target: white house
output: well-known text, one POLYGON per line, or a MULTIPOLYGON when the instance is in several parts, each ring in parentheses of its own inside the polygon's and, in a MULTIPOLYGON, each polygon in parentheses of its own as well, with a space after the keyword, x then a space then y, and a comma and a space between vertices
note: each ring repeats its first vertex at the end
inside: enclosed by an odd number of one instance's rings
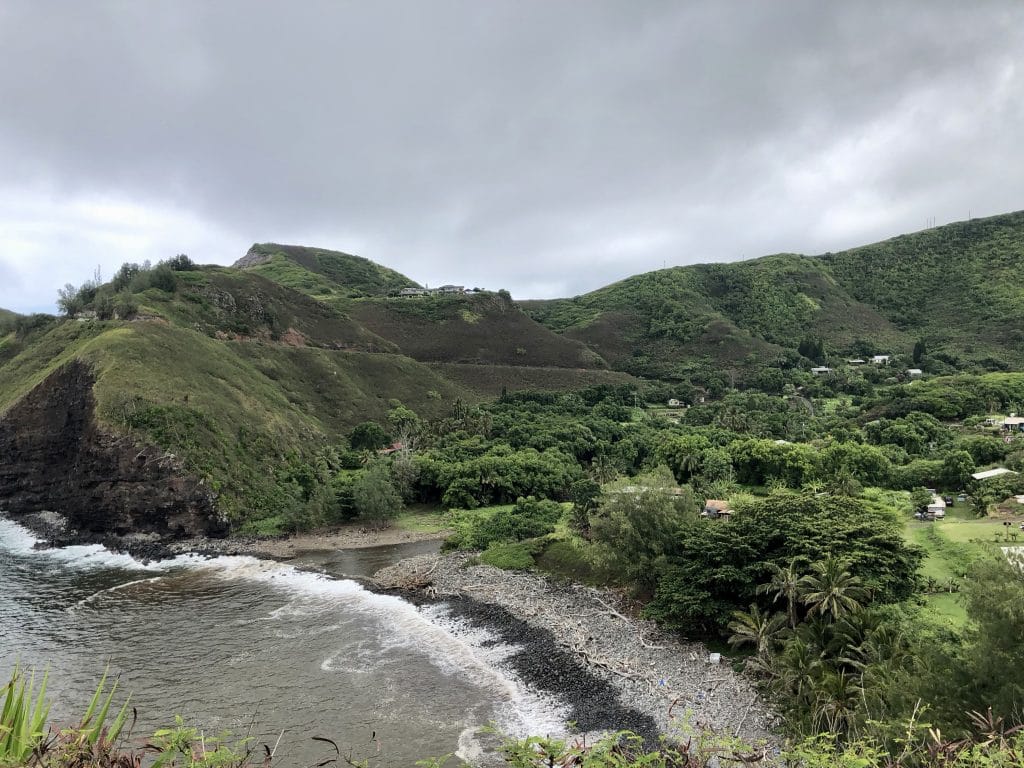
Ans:
POLYGON ((809 369, 813 375, 823 375, 828 374, 832 372, 832 368, 825 366, 816 366, 809 369))
POLYGON ((918 368, 911 368, 906 370, 906 374, 911 377, 919 377, 923 375, 923 370, 918 368))
POLYGON ((1011 415, 1002 421, 1002 429, 1009 431, 1024 431, 1024 417, 1018 417, 1015 413, 1011 413, 1011 415))
POLYGON ((946 506, 945 501, 939 495, 934 494, 931 501, 928 505, 927 512, 934 517, 940 519, 945 518, 946 506))
POLYGON ((871 363, 878 365, 886 365, 890 362, 891 356, 889 355, 874 355, 871 359, 871 363))
POLYGON ((975 480, 981 481, 1010 474, 1016 475, 1018 473, 1003 467, 993 469, 975 473, 970 476, 975 480))

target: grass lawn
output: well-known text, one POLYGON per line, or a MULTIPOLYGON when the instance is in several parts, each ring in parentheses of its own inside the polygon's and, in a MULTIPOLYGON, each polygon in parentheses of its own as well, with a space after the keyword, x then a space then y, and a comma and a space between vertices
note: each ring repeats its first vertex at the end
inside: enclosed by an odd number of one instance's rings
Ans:
MULTIPOLYGON (((920 573, 926 579, 934 579, 941 587, 952 581, 960 583, 973 561, 998 553, 998 545, 993 534, 1004 532, 1002 519, 977 519, 966 505, 947 509, 945 520, 930 522, 909 519, 906 524, 904 534, 907 541, 922 548, 926 554, 920 573)), ((961 627, 966 621, 966 615, 957 593, 937 592, 926 596, 926 611, 938 622, 961 627)))
POLYGON ((394 522, 394 527, 404 531, 438 533, 451 527, 451 519, 449 514, 438 506, 422 504, 416 504, 406 508, 394 522))

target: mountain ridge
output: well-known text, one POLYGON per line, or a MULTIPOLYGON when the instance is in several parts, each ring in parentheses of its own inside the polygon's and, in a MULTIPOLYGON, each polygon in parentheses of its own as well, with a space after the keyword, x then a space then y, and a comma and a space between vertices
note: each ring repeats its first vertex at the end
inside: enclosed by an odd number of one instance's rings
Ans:
POLYGON ((85 283, 65 306, 67 319, 41 316, 0 324, 0 429, 21 463, 0 480, 0 499, 16 498, 39 453, 17 445, 18 434, 33 434, 57 456, 75 457, 74 446, 87 439, 89 461, 54 465, 72 487, 95 488, 112 521, 134 513, 123 505, 130 486, 79 475, 85 466, 125 468, 125 477, 156 477, 130 468, 131 455, 170 463, 181 493, 159 498, 160 520, 147 520, 148 527, 218 528, 212 514, 259 531, 279 531, 319 502, 305 496, 304 473, 326 460, 329 464, 353 427, 366 420, 384 422, 398 404, 432 420, 503 392, 526 388, 572 390, 591 385, 641 387, 637 377, 667 382, 666 389, 742 386, 764 368, 804 368, 853 355, 892 354, 898 364, 919 365, 929 372, 1024 367, 1024 278, 1015 267, 1024 260, 1024 212, 941 227, 830 255, 778 254, 741 262, 677 267, 636 275, 572 299, 516 302, 505 291, 399 296, 414 281, 366 259, 323 249, 267 244, 253 246, 240 267, 200 266, 181 256, 153 267, 126 264, 108 284, 85 283), (84 398, 91 404, 69 428, 64 417, 84 398))
POLYGON ((706 365, 785 362, 804 340, 820 339, 834 356, 883 353, 908 354, 920 339, 946 364, 973 364, 994 369, 1024 365, 1024 279, 1012 268, 1024 260, 1024 211, 980 219, 958 222, 844 251, 818 255, 778 254, 742 261, 681 266, 635 275, 573 298, 521 302, 527 313, 556 332, 585 342, 615 367, 644 375, 670 378, 683 373, 663 363, 666 358, 703 358, 706 365))

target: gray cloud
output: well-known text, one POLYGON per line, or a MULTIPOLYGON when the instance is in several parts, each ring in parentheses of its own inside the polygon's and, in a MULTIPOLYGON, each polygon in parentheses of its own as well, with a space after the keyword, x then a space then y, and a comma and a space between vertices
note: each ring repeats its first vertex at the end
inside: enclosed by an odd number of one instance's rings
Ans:
POLYGON ((49 307, 57 285, 86 278, 98 262, 108 273, 122 261, 189 253, 197 260, 230 263, 253 241, 301 242, 357 252, 424 281, 507 287, 520 297, 576 294, 639 271, 675 264, 751 257, 781 250, 820 253, 923 227, 928 216, 944 221, 1017 209, 1024 175, 1018 143, 1024 116, 1024 6, 1016 2, 953 3, 557 2, 542 0, 398 2, 115 2, 79 4, 17 0, 0 5, 0 46, 14 66, 0 72, 0 306, 49 307))

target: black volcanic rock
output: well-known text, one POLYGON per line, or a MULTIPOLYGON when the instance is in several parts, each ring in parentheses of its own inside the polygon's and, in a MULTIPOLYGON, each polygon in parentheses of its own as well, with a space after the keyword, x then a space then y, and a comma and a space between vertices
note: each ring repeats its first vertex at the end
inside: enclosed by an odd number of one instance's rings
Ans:
POLYGON ((200 535, 225 535, 227 526, 215 511, 214 494, 201 482, 185 473, 175 459, 154 446, 141 446, 126 437, 106 433, 95 419, 94 378, 89 365, 75 360, 59 368, 0 417, 0 508, 16 516, 51 510, 66 519, 70 537, 85 540, 104 535, 119 536, 135 532, 150 533, 169 538, 200 535))

